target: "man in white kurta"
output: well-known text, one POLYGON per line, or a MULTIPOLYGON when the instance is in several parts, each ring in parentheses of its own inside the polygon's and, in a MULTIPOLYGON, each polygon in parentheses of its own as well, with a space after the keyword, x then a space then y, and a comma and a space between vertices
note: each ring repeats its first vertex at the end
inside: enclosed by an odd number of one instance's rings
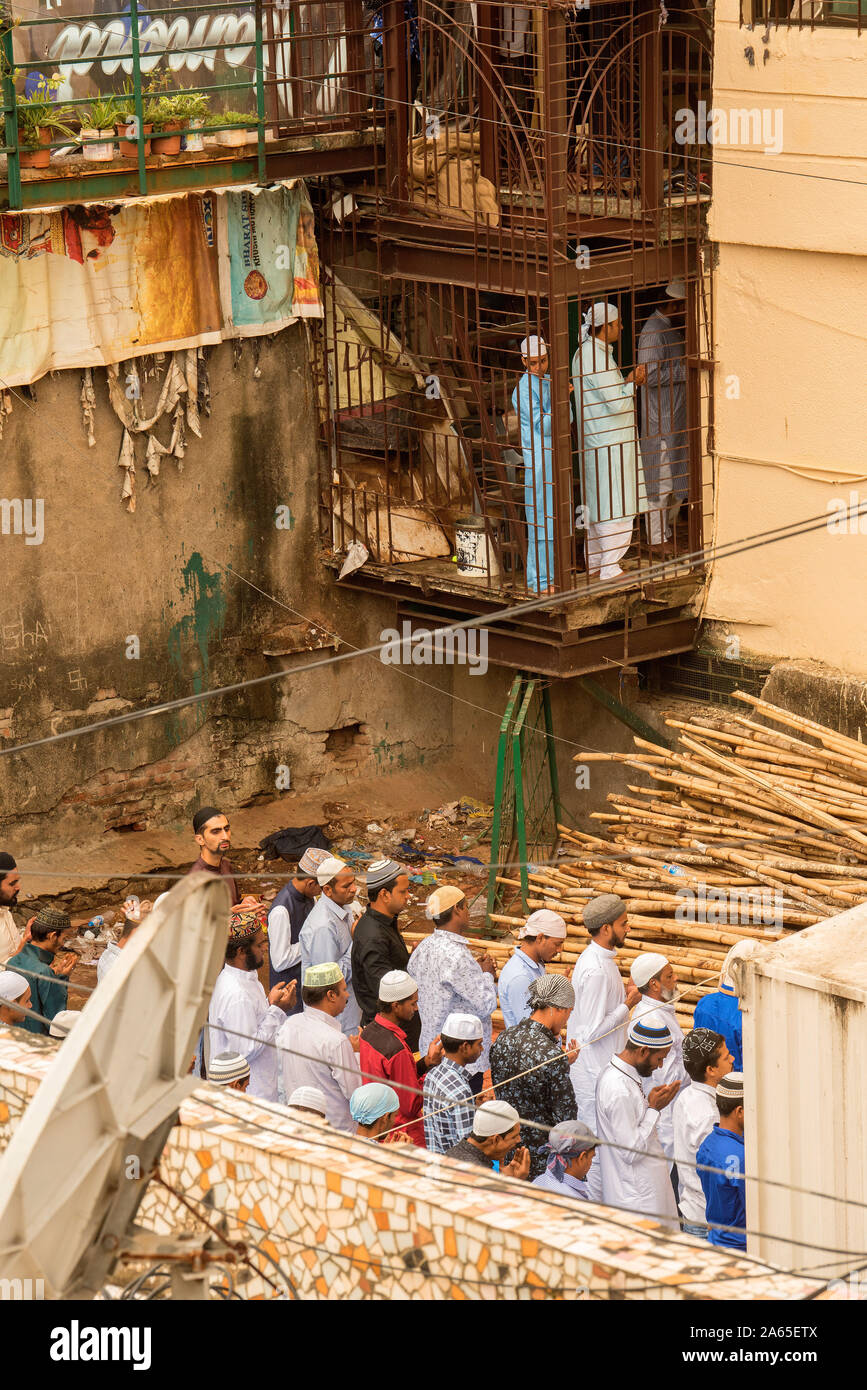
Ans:
MULTIPOLYGON (((682 1091, 690 1086, 690 1078, 685 1067, 682 1054, 683 1032, 678 1021, 674 1002, 677 997, 677 979, 672 966, 665 956, 659 953, 645 952, 636 959, 631 969, 631 977, 642 996, 632 1015, 633 1021, 652 1011, 664 1019, 675 1041, 660 1069, 644 1081, 645 1096, 649 1094, 654 1085, 678 1082, 682 1091)), ((660 1142, 667 1157, 674 1163, 673 1106, 668 1106, 660 1115, 657 1131, 660 1142)))
POLYGON ((303 1013, 287 1018, 276 1039, 281 1052, 284 1091, 288 1098, 300 1087, 314 1087, 325 1097, 326 1119, 335 1128, 353 1135, 357 1130, 349 1108, 349 1101, 354 1091, 363 1084, 357 1057, 350 1040, 341 1030, 340 1017, 349 1002, 348 988, 337 963, 331 962, 309 967, 304 976, 303 1013))
POLYGON ((20 878, 14 857, 3 850, 0 854, 0 963, 4 964, 9 958, 17 953, 23 944, 23 934, 12 916, 11 908, 17 904, 20 885, 20 878))
POLYGON ((648 509, 635 417, 635 387, 645 381, 646 367, 638 365, 625 379, 618 366, 613 346, 622 332, 617 306, 602 301, 591 306, 583 318, 582 339, 572 361, 574 399, 579 422, 582 503, 587 519, 587 565, 589 578, 616 579, 624 573, 620 563, 631 543, 635 515, 648 509))
MULTIPOLYGON (((566 1029, 567 1038, 579 1044, 580 1052, 571 1069, 571 1077, 576 1096, 578 1118, 591 1132, 595 1132, 595 1091, 598 1074, 625 1042, 629 1009, 641 998, 636 988, 626 993, 617 964, 617 947, 624 944, 629 929, 625 902, 615 894, 604 894, 587 902, 581 918, 592 940, 582 952, 573 970, 571 980, 575 994, 575 1004, 566 1029)), ((597 1163, 591 1171, 590 1194, 594 1200, 600 1199, 600 1169, 597 1163)))
POLYGON ((675 1039, 661 1018, 649 1012, 629 1025, 626 1047, 611 1059, 598 1078, 596 1093, 596 1131, 600 1141, 599 1149, 603 1202, 626 1211, 651 1217, 676 1230, 677 1209, 670 1179, 670 1166, 656 1133, 660 1115, 676 1094, 677 1085, 653 1087, 648 1098, 644 1095, 643 1081, 661 1066, 675 1039))
POLYGON ((245 1057, 251 1069, 247 1095, 271 1101, 278 1101, 278 1055, 275 1045, 277 1033, 295 999, 295 985, 278 984, 266 995, 257 973, 264 962, 266 951, 265 937, 259 920, 232 924, 225 964, 216 981, 210 1003, 206 1036, 206 1058, 224 1053, 234 1053, 245 1057))
POLYGON ((683 1220, 683 1229, 692 1234, 707 1236, 701 1224, 706 1220, 706 1200, 696 1163, 697 1152, 719 1119, 716 1086, 732 1069, 732 1056, 722 1035, 710 1029, 694 1028, 684 1039, 682 1050, 684 1065, 691 1079, 690 1087, 678 1093, 671 1107, 672 1115, 674 1151, 678 1174, 678 1204, 683 1220))

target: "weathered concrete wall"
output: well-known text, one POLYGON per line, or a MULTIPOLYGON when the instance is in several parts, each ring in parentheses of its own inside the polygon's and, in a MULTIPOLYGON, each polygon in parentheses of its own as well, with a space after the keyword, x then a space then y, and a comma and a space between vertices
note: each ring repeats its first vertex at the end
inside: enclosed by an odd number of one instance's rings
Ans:
MULTIPOLYGON (((318 464, 307 329, 298 324, 260 343, 219 347, 210 354, 211 417, 202 419, 202 440, 192 438, 181 469, 169 458, 151 484, 139 454, 137 510, 130 515, 120 500, 123 473, 116 465, 122 429, 109 404, 104 372, 96 371, 96 446, 88 449, 79 403, 81 373, 68 372, 40 382, 35 403, 15 401, 2 444, 4 497, 45 500, 44 541, 29 546, 22 535, 0 534, 4 589, 0 606, 0 730, 4 746, 34 740, 107 717, 327 657, 334 648, 267 657, 263 650, 287 648, 274 631, 310 618, 355 647, 367 646, 395 619, 390 602, 341 592, 318 562, 318 464), (276 507, 290 508, 289 529, 276 526, 276 507), (139 659, 126 656, 133 634, 139 638, 139 659)), ((23 853, 44 843, 50 825, 51 848, 116 830, 186 817, 194 804, 213 799, 231 808, 275 791, 275 768, 285 763, 296 789, 344 784, 363 767, 386 771, 422 763, 449 749, 452 704, 436 692, 449 682, 449 672, 427 671, 425 692, 373 658, 362 659, 0 759, 0 821, 4 840, 23 853)))

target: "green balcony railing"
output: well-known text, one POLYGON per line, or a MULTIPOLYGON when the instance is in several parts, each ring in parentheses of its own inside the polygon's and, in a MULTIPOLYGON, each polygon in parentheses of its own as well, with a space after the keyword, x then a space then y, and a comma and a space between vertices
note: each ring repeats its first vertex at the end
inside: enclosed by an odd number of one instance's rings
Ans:
POLYGON ((375 50, 360 0, 258 0, 227 10, 227 0, 140 9, 140 0, 129 0, 125 7, 109 14, 56 13, 34 19, 30 8, 21 17, 0 15, 0 153, 6 154, 6 206, 16 210, 34 201, 23 193, 31 181, 69 179, 69 201, 85 196, 145 195, 167 184, 155 175, 170 161, 182 166, 170 186, 182 187, 192 164, 198 165, 197 185, 211 176, 200 167, 220 160, 225 182, 247 179, 267 183, 267 153, 288 139, 309 136, 312 149, 324 134, 362 133, 374 123, 375 50), (236 166, 237 178, 226 174, 226 160, 236 166))

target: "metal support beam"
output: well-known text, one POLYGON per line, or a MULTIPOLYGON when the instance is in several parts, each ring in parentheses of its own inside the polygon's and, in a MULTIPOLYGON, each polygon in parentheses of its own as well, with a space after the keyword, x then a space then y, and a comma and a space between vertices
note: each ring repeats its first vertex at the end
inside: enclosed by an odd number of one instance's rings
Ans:
POLYGON ((595 701, 641 737, 662 747, 670 749, 674 746, 673 741, 661 733, 626 706, 590 676, 579 677, 579 684, 595 701))

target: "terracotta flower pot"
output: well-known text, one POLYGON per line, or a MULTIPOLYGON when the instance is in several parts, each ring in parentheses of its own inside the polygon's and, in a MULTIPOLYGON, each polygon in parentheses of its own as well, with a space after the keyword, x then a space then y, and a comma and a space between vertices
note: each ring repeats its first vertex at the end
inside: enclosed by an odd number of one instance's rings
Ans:
POLYGON ((81 140, 86 141, 99 141, 103 143, 83 144, 82 149, 83 159, 96 162, 109 162, 113 159, 115 150, 114 137, 114 132, 111 128, 101 129, 82 127, 80 132, 81 140))
POLYGON ((153 152, 162 155, 175 155, 180 153, 181 134, 172 133, 180 131, 183 123, 179 121, 165 122, 161 127, 159 135, 155 135, 151 143, 153 152))
MULTIPOLYGON (((119 152, 121 157, 132 158, 138 158, 138 140, 127 138, 127 131, 132 121, 117 121, 115 127, 119 142, 119 152)), ((151 151, 151 141, 147 138, 151 133, 153 128, 152 123, 145 123, 143 127, 144 143, 144 154, 148 155, 151 151)))
MULTIPOLYGON (((50 165, 51 153, 49 148, 32 150, 21 150, 19 154, 20 168, 46 168, 50 165)), ((52 130, 45 128, 38 128, 38 143, 47 145, 51 138, 52 130)))

